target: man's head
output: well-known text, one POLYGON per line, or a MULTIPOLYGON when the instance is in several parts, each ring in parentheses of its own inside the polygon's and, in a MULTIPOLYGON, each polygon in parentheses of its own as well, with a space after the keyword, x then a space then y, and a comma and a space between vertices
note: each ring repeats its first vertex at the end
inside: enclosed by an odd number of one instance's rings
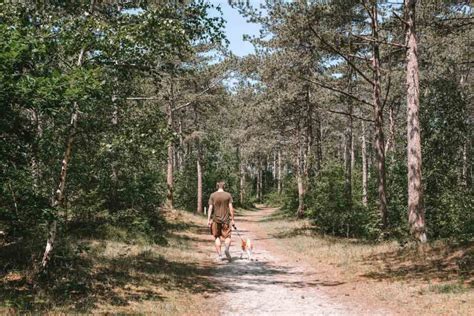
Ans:
POLYGON ((222 180, 218 181, 216 187, 219 191, 219 189, 224 190, 225 188, 225 182, 222 180))

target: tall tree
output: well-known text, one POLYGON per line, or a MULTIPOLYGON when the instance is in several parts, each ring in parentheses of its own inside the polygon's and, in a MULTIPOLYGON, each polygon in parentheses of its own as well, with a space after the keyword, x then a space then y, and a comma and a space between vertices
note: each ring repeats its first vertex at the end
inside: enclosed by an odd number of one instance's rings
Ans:
POLYGON ((416 239, 423 243, 427 240, 426 234, 425 221, 423 202, 422 167, 420 125, 419 120, 419 92, 420 88, 419 83, 418 52, 416 30, 416 0, 405 0, 405 5, 407 21, 407 31, 406 35, 407 51, 406 60, 407 108, 407 149, 408 171, 408 212, 410 231, 416 239))

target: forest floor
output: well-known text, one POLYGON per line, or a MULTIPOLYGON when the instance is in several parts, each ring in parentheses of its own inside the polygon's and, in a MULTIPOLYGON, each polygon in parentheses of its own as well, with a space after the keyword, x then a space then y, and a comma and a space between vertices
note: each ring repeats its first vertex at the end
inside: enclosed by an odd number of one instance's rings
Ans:
POLYGON ((43 290, 31 282, 27 274, 20 271, 12 271, 0 276, 0 314, 27 311, 145 314, 188 315, 310 315, 365 315, 416 314, 420 315, 447 314, 468 315, 474 308, 473 269, 473 246, 451 247, 442 244, 433 245, 421 252, 414 249, 402 249, 394 243, 369 244, 354 240, 330 238, 318 235, 308 221, 294 220, 286 217, 276 209, 262 206, 255 210, 239 211, 236 217, 236 224, 241 234, 252 239, 254 243, 254 261, 240 259, 239 237, 233 232, 232 262, 216 260, 212 240, 203 217, 180 211, 166 213, 166 218, 171 227, 166 244, 128 243, 106 240, 83 240, 89 250, 76 259, 74 265, 56 279, 49 290, 43 290))

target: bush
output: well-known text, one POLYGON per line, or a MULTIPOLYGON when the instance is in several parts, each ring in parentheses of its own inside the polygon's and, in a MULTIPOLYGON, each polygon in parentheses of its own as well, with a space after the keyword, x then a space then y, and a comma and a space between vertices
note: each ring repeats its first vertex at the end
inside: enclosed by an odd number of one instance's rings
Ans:
POLYGON ((354 188, 352 205, 348 205, 344 198, 344 171, 341 165, 335 164, 331 164, 324 167, 321 171, 317 179, 311 185, 306 197, 307 209, 307 216, 314 219, 315 223, 322 232, 337 236, 352 237, 358 237, 370 239, 374 239, 380 234, 379 225, 379 218, 377 212, 373 209, 364 207, 359 199, 353 198, 360 196, 354 188))

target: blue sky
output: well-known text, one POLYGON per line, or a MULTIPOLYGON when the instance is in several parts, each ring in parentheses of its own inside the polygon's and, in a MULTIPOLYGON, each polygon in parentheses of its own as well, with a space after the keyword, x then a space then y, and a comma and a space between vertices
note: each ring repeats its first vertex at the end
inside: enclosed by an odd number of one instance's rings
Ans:
MULTIPOLYGON (((259 24, 248 23, 245 18, 240 15, 237 9, 232 8, 229 4, 227 0, 209 0, 209 2, 216 6, 220 5, 223 13, 223 17, 227 22, 225 28, 226 37, 230 42, 229 47, 233 53, 239 56, 244 56, 254 51, 252 44, 243 40, 242 38, 244 34, 253 35, 259 35, 259 24)), ((256 0, 250 0, 251 5, 257 6, 260 1, 256 0)), ((216 10, 212 10, 211 14, 216 16, 219 14, 216 10)))

